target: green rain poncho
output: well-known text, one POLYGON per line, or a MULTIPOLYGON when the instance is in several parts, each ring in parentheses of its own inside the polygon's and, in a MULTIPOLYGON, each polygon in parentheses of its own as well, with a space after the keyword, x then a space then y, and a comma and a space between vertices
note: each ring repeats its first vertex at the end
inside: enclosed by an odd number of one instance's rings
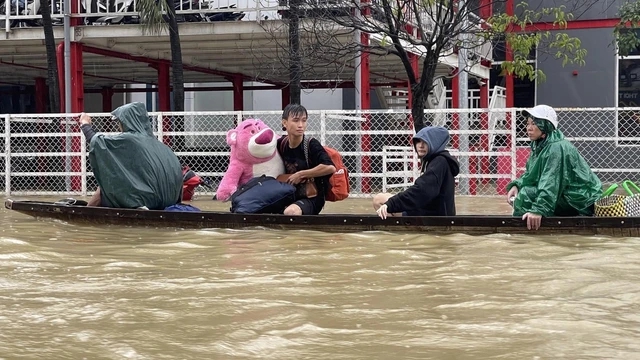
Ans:
POLYGON ((560 130, 556 130, 551 123, 546 120, 535 119, 536 125, 548 136, 543 140, 531 142, 531 154, 526 164, 525 173, 507 186, 507 190, 515 186, 519 189, 518 194, 514 202, 513 216, 521 216, 528 212, 538 214, 544 217, 556 216, 593 215, 592 206, 602 193, 602 186, 600 181, 577 150, 563 135, 560 130))
POLYGON ((171 149, 159 141, 153 134, 150 121, 144 103, 130 103, 122 106, 113 111, 112 115, 119 120, 122 125, 123 133, 115 135, 95 134, 90 141, 89 159, 98 184, 101 190, 101 200, 103 206, 119 208, 136 208, 145 206, 151 210, 160 210, 179 202, 181 198, 182 186, 182 170, 178 159, 171 149))

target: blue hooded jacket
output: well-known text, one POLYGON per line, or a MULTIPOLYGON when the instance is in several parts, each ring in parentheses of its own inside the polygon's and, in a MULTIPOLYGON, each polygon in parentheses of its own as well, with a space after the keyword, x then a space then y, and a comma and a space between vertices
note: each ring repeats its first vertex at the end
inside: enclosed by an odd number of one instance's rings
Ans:
POLYGON ((455 178, 459 173, 459 163, 445 149, 450 140, 450 136, 447 129, 443 127, 424 127, 413 138, 414 150, 418 141, 424 141, 428 147, 428 152, 421 160, 421 175, 410 188, 389 198, 386 203, 388 212, 393 213, 403 213, 408 216, 452 216, 456 215, 455 204, 455 178))

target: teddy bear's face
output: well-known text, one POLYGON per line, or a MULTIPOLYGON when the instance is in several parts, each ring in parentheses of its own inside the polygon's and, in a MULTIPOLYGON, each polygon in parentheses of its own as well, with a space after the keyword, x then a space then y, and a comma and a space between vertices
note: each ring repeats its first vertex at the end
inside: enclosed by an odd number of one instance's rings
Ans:
POLYGON ((227 141, 234 151, 235 155, 242 161, 252 163, 260 163, 270 159, 275 156, 277 144, 277 138, 275 132, 260 120, 256 119, 247 119, 239 124, 234 130, 228 132, 227 141))

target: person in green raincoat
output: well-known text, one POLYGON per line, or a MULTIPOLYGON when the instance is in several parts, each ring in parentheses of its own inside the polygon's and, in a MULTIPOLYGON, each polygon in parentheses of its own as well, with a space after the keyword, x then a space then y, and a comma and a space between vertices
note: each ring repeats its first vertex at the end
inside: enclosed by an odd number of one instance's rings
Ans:
POLYGON ((146 208, 152 210, 162 210, 181 201, 183 181, 182 169, 179 160, 170 148, 158 140, 153 134, 149 117, 144 104, 136 102, 120 106, 112 112, 113 119, 118 121, 122 133, 114 135, 98 134, 93 130, 90 117, 83 112, 80 117, 81 128, 88 143, 90 164, 99 187, 89 202, 88 206, 99 206, 117 208, 146 208))
POLYGON ((601 182, 575 147, 565 138, 561 131, 557 129, 558 124, 557 115, 554 109, 546 105, 539 105, 524 112, 527 119, 527 132, 531 142, 531 153, 526 165, 526 169, 523 175, 507 185, 507 200, 513 207, 513 216, 520 216, 527 221, 528 229, 538 230, 542 217, 561 216, 592 216, 594 212, 594 204, 600 197, 602 193, 602 186, 601 182))

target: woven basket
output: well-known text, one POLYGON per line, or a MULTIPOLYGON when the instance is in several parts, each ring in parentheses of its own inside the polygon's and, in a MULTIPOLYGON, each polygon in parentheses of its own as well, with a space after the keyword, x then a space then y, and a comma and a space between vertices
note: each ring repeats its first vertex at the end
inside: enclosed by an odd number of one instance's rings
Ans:
POLYGON ((630 196, 625 197, 624 202, 625 212, 627 217, 640 217, 640 188, 634 183, 628 180, 623 182, 623 186, 629 195, 630 196), (633 188, 632 191, 629 187, 633 188))
POLYGON ((595 216, 600 217, 635 217, 640 216, 640 188, 629 180, 625 180, 622 184, 629 196, 612 194, 617 189, 618 185, 614 184, 605 191, 600 199, 594 204, 595 216), (630 188, 631 186, 636 192, 635 194, 630 188))

